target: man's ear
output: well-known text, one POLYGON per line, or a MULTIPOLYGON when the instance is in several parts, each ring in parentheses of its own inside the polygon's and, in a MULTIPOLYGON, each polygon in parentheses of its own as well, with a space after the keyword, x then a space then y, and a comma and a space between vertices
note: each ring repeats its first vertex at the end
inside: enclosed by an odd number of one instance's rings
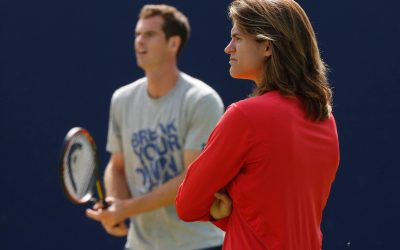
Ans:
POLYGON ((168 42, 171 49, 177 52, 179 48, 181 43, 181 39, 180 37, 176 35, 177 36, 172 36, 170 37, 168 42))
POLYGON ((265 51, 264 53, 265 57, 270 57, 272 54, 272 43, 270 41, 266 41, 265 44, 265 51))

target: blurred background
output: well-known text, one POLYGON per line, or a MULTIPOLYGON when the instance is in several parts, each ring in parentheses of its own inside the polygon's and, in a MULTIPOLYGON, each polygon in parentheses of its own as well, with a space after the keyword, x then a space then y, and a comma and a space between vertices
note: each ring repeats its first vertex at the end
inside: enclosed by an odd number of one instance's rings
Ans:
MULTIPOLYGON (((137 67, 133 50, 134 29, 140 7, 148 3, 165 3, 174 5, 190 18, 192 29, 192 36, 180 59, 180 69, 207 82, 219 92, 226 106, 247 96, 252 88, 250 82, 234 80, 229 77, 228 57, 223 51, 230 38, 230 25, 226 10, 230 0, 206 1, 153 1, 129 0, 116 1, 94 0, 71 0, 62 2, 47 0, 0 0, 0 192, 2 201, 0 207, 0 250, 38 249, 45 250, 122 249, 125 239, 108 236, 99 224, 86 218, 84 212, 86 207, 73 206, 63 195, 58 176, 58 161, 61 144, 66 132, 72 127, 81 126, 90 130, 97 142, 101 157, 101 172, 109 156, 105 150, 110 98, 114 90, 144 75, 137 67)), ((396 249, 398 245, 400 200, 400 159, 399 105, 400 91, 400 23, 398 15, 399 3, 393 0, 385 1, 360 0, 346 1, 309 1, 301 0, 301 4, 308 14, 316 32, 323 58, 330 67, 329 79, 334 90, 334 112, 337 122, 341 148, 341 162, 324 215, 322 227, 324 235, 324 249, 396 249)))

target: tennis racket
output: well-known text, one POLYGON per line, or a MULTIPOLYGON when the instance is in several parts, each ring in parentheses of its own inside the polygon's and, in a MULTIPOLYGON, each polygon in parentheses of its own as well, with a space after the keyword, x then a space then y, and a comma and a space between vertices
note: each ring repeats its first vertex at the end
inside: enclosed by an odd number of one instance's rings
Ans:
POLYGON ((101 201, 104 208, 109 207, 105 201, 104 190, 99 177, 97 149, 94 139, 86 129, 79 127, 73 127, 66 135, 63 142, 60 160, 60 171, 61 183, 65 194, 70 201, 76 204, 86 204, 89 202, 94 202, 101 201))

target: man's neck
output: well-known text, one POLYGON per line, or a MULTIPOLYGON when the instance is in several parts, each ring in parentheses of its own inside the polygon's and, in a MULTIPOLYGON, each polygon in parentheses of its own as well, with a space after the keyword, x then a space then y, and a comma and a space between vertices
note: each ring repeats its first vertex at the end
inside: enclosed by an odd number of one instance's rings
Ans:
POLYGON ((170 90, 174 88, 176 84, 179 77, 179 71, 176 65, 167 65, 166 67, 160 68, 156 70, 150 71, 145 72, 147 79, 148 83, 147 90, 149 95, 154 98, 158 98, 163 96, 167 94, 170 90))

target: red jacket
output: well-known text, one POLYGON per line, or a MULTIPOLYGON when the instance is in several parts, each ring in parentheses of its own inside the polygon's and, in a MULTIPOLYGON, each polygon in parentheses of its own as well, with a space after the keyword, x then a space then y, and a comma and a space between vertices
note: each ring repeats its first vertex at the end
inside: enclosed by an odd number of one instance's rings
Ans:
POLYGON ((214 199, 214 193, 225 187, 233 202, 233 211, 229 217, 214 223, 226 232, 223 249, 254 250, 258 249, 279 250, 318 250, 322 248, 322 235, 320 228, 322 213, 327 201, 332 183, 335 177, 339 161, 339 150, 336 126, 333 116, 322 122, 314 122, 306 118, 304 107, 298 99, 284 97, 275 91, 260 96, 247 99, 231 105, 212 133, 203 152, 190 166, 184 181, 180 187, 176 200, 176 206, 179 217, 186 221, 210 220, 209 209, 214 199))

